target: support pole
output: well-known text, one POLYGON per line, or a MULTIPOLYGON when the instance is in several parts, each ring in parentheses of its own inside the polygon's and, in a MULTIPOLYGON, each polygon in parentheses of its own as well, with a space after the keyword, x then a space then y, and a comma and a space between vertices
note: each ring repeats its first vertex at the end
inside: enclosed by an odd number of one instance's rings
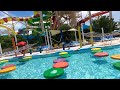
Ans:
MULTIPOLYGON (((16 38, 12 38, 12 43, 14 50, 16 50, 15 39, 16 38)), ((17 58, 17 53, 15 51, 15 55, 17 58)))
MULTIPOLYGON (((15 44, 17 44, 17 39, 16 34, 14 34, 15 40, 15 44)), ((14 31, 15 31, 14 26, 13 19, 12 21, 12 26, 14 31)), ((18 47, 17 45, 17 49, 18 51, 18 47)))
POLYGON ((85 45, 84 33, 83 28, 83 24, 81 23, 82 35, 83 41, 83 45, 85 45))
MULTIPOLYGON (((27 23, 26 21, 26 26, 27 38, 27 46, 30 46, 29 45, 29 32, 27 24, 27 23)), ((30 47, 28 47, 28 48, 29 48, 30 47)))
MULTIPOLYGON (((47 47, 47 44, 46 35, 43 37, 45 37, 45 43, 47 47)), ((43 32, 46 34, 45 31, 43 32)))
MULTIPOLYGON (((40 13, 40 20, 39 27, 41 27, 42 31, 42 32, 46 32, 47 33, 44 28, 43 20, 42 15, 42 11, 38 12, 40 13)), ((47 42, 46 37, 45 35, 45 37, 45 42, 47 46, 46 40, 47 42)))
MULTIPOLYGON (((85 45, 84 38, 84 34, 83 27, 83 23, 81 23, 81 28, 82 32, 83 44, 84 45, 85 45)), ((81 13, 81 20, 82 18, 82 11, 81 13)))
POLYGON ((49 30, 50 41, 51 49, 53 47, 52 44, 51 33, 49 30))
POLYGON ((90 33, 91 39, 90 39, 92 46, 94 46, 93 41, 93 37, 92 24, 91 15, 91 11, 89 11, 90 23, 90 33))
MULTIPOLYGON (((15 43, 17 44, 17 38, 15 34, 15 43)), ((18 46, 17 45, 17 50, 18 50, 18 46)))
POLYGON ((75 30, 75 40, 77 43, 77 35, 75 30))
MULTIPOLYGON (((112 11, 109 11, 109 13, 110 21, 112 18, 112 11)), ((110 23, 111 25, 111 31, 113 31, 113 26, 112 22, 110 23)), ((111 41, 111 40, 110 39, 110 41, 111 41)))
POLYGON ((50 35, 48 29, 46 29, 47 35, 47 39, 49 50, 51 46, 50 41, 50 37, 49 39, 50 35))
POLYGON ((1 43, 0 44, 0 54, 2 54, 2 50, 1 43))
POLYGON ((47 39, 48 45, 48 49, 50 49, 50 45, 48 33, 47 28, 46 30, 47 39))
POLYGON ((101 30, 102 28, 102 41, 104 41, 104 31, 102 26, 101 30))
MULTIPOLYGON (((111 21, 112 17, 112 11, 109 11, 109 18, 111 21)), ((112 22, 110 23, 111 25, 111 32, 113 28, 112 22)))
POLYGON ((42 11, 40 11, 40 22, 43 33, 45 29, 44 30, 44 25, 43 20, 42 11))
POLYGON ((81 35, 80 26, 78 26, 78 32, 80 45, 80 48, 82 48, 82 42, 81 35))
MULTIPOLYGON (((43 18, 42 11, 40 11, 40 20, 42 31, 43 33, 45 29, 44 27, 43 18)), ((50 45, 49 42, 49 38, 47 29, 46 30, 47 38, 48 46, 48 50, 50 45)))
POLYGON ((112 17, 112 11, 109 11, 109 16, 111 20, 112 17))
POLYGON ((64 51, 65 49, 64 45, 65 43, 63 37, 62 29, 60 29, 61 36, 62 42, 62 46, 64 51))

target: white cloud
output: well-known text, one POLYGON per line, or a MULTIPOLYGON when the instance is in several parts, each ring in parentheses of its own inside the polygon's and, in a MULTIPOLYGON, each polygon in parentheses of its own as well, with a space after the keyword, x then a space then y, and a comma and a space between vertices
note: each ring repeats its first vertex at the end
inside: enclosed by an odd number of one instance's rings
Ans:
MULTIPOLYGON (((7 17, 9 16, 7 15, 2 12, 0 12, 0 19, 7 17)), ((4 11, 4 12, 8 14, 8 11, 4 11)))
POLYGON ((120 11, 112 11, 112 15, 115 21, 120 21, 120 11))
POLYGON ((27 27, 21 23, 17 23, 15 26, 15 30, 18 31, 18 29, 21 29, 27 27))
POLYGON ((31 15, 32 18, 34 15, 31 15))

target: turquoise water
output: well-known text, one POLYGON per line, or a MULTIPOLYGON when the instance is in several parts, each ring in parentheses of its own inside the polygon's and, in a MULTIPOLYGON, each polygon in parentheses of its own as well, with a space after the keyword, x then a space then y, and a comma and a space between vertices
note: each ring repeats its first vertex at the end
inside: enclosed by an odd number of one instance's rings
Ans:
MULTIPOLYGON (((102 48, 102 50, 109 53, 109 56, 108 56, 104 58, 100 58, 94 57, 95 56, 91 53, 90 49, 88 49, 77 51, 72 51, 68 52, 73 55, 72 56, 67 58, 69 65, 68 67, 64 69, 65 74, 58 78, 61 79, 120 79, 120 70, 118 70, 113 67, 113 63, 116 62, 120 61, 118 60, 114 60, 110 58, 111 55, 116 54, 120 54, 120 47, 119 45, 117 46, 106 47, 102 48)), ((4 74, 0 74, 0 79, 44 79, 43 74, 45 70, 52 68, 53 64, 53 60, 57 59, 59 56, 57 52, 56 54, 40 56, 33 56, 33 59, 30 60, 24 63, 23 62, 19 62, 18 60, 14 58, 15 59, 10 59, 11 62, 9 62, 3 65, 0 65, 0 68, 5 65, 8 64, 15 64, 17 65, 17 69, 11 72, 4 74)))

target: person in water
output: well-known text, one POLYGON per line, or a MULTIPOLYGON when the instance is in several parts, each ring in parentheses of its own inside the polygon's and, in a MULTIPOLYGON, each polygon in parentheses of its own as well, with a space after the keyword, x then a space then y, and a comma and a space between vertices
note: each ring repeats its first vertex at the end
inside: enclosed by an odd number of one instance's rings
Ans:
POLYGON ((27 48, 26 50, 26 46, 23 46, 21 52, 23 55, 24 57, 25 55, 27 48))
POLYGON ((32 50, 31 46, 29 50, 30 54, 32 54, 32 50))
POLYGON ((42 46, 39 47, 39 52, 42 53, 42 46))

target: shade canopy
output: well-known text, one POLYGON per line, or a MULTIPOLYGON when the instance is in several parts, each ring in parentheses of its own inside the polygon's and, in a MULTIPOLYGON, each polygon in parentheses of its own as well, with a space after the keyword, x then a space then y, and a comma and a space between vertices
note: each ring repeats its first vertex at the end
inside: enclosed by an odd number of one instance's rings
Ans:
POLYGON ((67 30, 69 31, 79 31, 77 29, 73 28, 71 29, 67 30))
MULTIPOLYGON (((60 30, 50 30, 52 35, 52 36, 60 33, 60 30)), ((79 31, 77 29, 73 28, 72 29, 66 30, 62 30, 62 32, 69 31, 79 31)), ((85 29, 89 28, 89 26, 84 24, 83 25, 83 29, 85 29)))
MULTIPOLYGON (((50 30, 50 31, 52 35, 52 36, 60 33, 60 30, 50 30)), ((62 30, 62 32, 65 32, 67 30, 62 30)))

